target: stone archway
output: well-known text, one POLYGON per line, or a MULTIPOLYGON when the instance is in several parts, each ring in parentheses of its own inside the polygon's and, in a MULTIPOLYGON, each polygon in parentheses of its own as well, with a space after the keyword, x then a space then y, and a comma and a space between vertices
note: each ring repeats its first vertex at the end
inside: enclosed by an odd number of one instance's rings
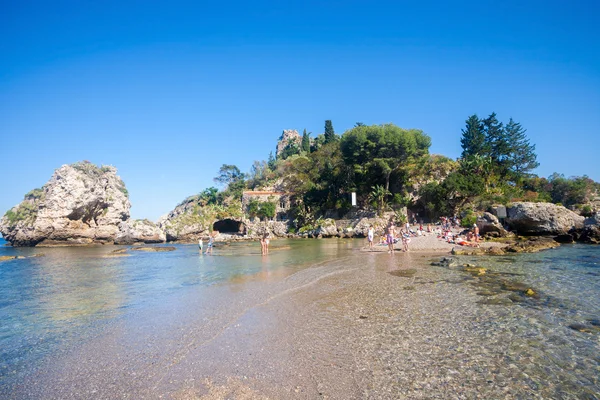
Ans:
POLYGON ((213 225, 213 230, 219 231, 220 233, 224 233, 235 234, 244 233, 245 227, 242 222, 227 218, 227 219, 220 220, 216 221, 213 225))

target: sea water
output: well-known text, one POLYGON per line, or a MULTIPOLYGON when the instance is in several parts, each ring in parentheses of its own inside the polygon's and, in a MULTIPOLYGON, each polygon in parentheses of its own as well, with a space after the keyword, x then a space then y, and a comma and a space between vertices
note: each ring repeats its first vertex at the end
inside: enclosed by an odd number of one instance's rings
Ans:
POLYGON ((212 255, 202 254, 196 245, 175 244, 175 251, 158 252, 128 251, 125 257, 112 252, 128 247, 115 246, 44 248, 16 248, 0 245, 0 256, 17 256, 26 257, 0 262, 0 389, 29 374, 41 359, 50 357, 70 347, 76 346, 102 331, 102 326, 116 319, 126 319, 192 291, 202 291, 202 287, 240 283, 247 276, 275 279, 324 261, 335 259, 357 246, 358 241, 275 240, 271 242, 269 256, 261 256, 259 242, 217 243, 212 255))
MULTIPOLYGON (((347 256, 359 262, 372 259, 370 255, 356 251, 364 241, 342 240, 272 240, 270 255, 262 257, 258 243, 218 244, 212 256, 199 254, 197 245, 175 245, 175 250, 168 252, 149 252, 127 251, 128 257, 113 257, 112 251, 128 247, 106 246, 79 248, 22 248, 0 247, 0 255, 26 256, 44 255, 0 262, 0 394, 9 393, 11 385, 32 373, 42 361, 72 350, 102 334, 103 328, 117 320, 140 321, 137 317, 191 294, 196 298, 210 287, 245 285, 258 279, 267 285, 316 265, 327 266, 347 256)), ((600 246, 564 245, 559 248, 538 253, 487 257, 461 257, 458 261, 476 264, 507 279, 526 285, 536 292, 537 298, 521 297, 521 301, 495 304, 487 300, 509 296, 506 291, 489 297, 469 279, 455 289, 481 293, 481 304, 463 304, 472 309, 497 313, 495 325, 486 327, 506 337, 505 361, 531 376, 530 381, 518 383, 533 388, 556 384, 552 392, 566 397, 593 393, 600 385, 599 333, 592 325, 600 319, 600 246), (582 332, 569 328, 578 324, 589 327, 592 332, 582 332)), ((423 266, 442 276, 457 272, 423 266)), ((394 256, 379 254, 374 257, 384 260, 405 257, 400 253, 394 256)))

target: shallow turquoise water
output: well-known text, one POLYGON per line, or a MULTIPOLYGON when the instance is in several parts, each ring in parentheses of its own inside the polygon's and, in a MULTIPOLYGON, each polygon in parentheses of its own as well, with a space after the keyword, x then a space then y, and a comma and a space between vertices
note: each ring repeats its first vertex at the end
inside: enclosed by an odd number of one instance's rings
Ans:
POLYGON ((124 247, 113 246, 57 248, 24 248, 0 247, 0 255, 30 256, 43 253, 41 257, 11 260, 0 263, 0 388, 5 380, 15 379, 35 367, 37 360, 93 336, 101 330, 103 324, 164 303, 191 290, 197 291, 212 285, 243 283, 245 277, 260 277, 266 280, 278 278, 326 260, 335 259, 360 244, 356 241, 277 240, 272 242, 269 256, 263 257, 260 253, 260 245, 256 242, 226 244, 218 243, 212 256, 200 254, 196 245, 175 245, 175 252, 150 252, 130 251, 128 257, 105 257, 113 251, 124 247))
MULTIPOLYGON (((349 256, 360 262, 377 259, 384 263, 392 259, 386 254, 373 255, 355 252, 364 242, 357 240, 278 240, 272 242, 270 256, 261 257, 259 243, 237 243, 217 246, 213 256, 200 255, 196 245, 175 245, 176 251, 155 253, 131 252, 129 257, 106 258, 112 251, 124 247, 106 246, 83 248, 20 248, 0 247, 0 255, 28 256, 43 253, 43 257, 12 260, 0 263, 0 395, 14 383, 31 375, 52 356, 58 357, 101 335, 104 328, 117 320, 138 323, 155 310, 167 311, 188 295, 210 305, 210 299, 201 296, 217 285, 234 291, 251 283, 253 288, 268 287, 271 282, 278 282, 297 271, 349 256)), ((505 365, 515 365, 529 377, 524 380, 519 374, 519 384, 533 391, 552 385, 552 397, 581 398, 595 392, 600 385, 599 333, 586 333, 570 330, 570 324, 589 324, 590 320, 600 319, 600 246, 564 245, 557 249, 539 253, 496 257, 462 257, 460 261, 473 263, 503 274, 508 279, 524 283, 534 288, 540 297, 509 305, 492 305, 470 302, 461 305, 493 322, 474 328, 488 332, 502 342, 505 365)), ((430 273, 454 282, 457 271, 424 267, 430 273)), ((472 281, 464 281, 455 290, 477 291, 472 281)), ((510 293, 502 292, 495 297, 506 297, 510 293)), ((397 254, 396 262, 408 255, 397 254)))

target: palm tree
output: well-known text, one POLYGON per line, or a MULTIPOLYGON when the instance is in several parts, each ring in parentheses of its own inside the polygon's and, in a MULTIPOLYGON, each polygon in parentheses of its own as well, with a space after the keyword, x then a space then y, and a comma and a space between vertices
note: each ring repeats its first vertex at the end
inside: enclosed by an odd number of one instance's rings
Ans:
POLYGON ((377 203, 378 209, 378 213, 381 217, 382 212, 386 205, 386 200, 387 196, 391 194, 384 186, 380 185, 376 185, 372 187, 372 192, 369 194, 369 198, 377 203))

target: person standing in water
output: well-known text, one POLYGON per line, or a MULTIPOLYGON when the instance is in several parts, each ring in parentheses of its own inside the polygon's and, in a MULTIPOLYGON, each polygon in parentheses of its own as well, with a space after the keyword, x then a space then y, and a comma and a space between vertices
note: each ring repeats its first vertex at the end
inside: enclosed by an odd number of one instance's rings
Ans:
POLYGON ((268 253, 268 249, 270 240, 269 237, 269 233, 267 232, 265 232, 262 237, 261 240, 261 251, 262 255, 267 255, 268 253))
POLYGON ((367 236, 369 245, 369 250, 372 251, 373 247, 374 234, 374 230, 373 225, 370 225, 369 227, 367 236))
POLYGON ((217 231, 213 231, 210 235, 205 254, 209 254, 212 255, 214 241, 219 232, 217 231))
POLYGON ((395 232, 395 228, 393 223, 390 223, 387 230, 387 235, 388 253, 394 253, 394 246, 395 232))
POLYGON ((200 255, 201 253, 202 255, 203 247, 203 243, 202 238, 199 238, 198 244, 199 248, 200 255))

